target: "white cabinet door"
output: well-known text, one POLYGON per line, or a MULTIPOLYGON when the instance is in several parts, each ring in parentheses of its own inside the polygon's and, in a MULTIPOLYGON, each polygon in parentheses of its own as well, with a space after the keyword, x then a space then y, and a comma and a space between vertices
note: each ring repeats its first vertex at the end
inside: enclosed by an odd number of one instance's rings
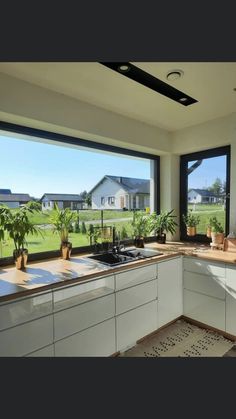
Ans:
POLYGON ((220 330, 225 331, 225 301, 198 293, 184 289, 184 314, 188 317, 196 320, 205 324, 216 328, 220 330))
POLYGON ((156 264, 151 264, 153 265, 148 265, 116 274, 115 281, 115 289, 118 290, 122 289, 148 281, 155 279, 157 275, 156 264))
POLYGON ((175 319, 183 314, 183 297, 182 264, 182 258, 177 258, 162 262, 158 264, 158 277, 157 281, 158 287, 158 327, 160 327, 175 319))
POLYGON ((189 290, 194 291, 207 295, 225 300, 225 278, 221 277, 217 277, 208 275, 204 275, 192 272, 184 271, 184 288, 189 290))
POLYGON ((117 350, 124 350, 129 347, 135 345, 137 340, 154 331, 157 329, 157 301, 153 301, 149 303, 135 309, 129 311, 116 317, 117 344, 117 350))
POLYGON ((233 335, 236 335, 236 268, 227 266, 226 269, 226 332, 227 332, 233 335))
POLYGON ((198 258, 198 257, 193 258, 189 257, 184 257, 183 268, 188 271, 191 272, 195 272, 199 274, 214 276, 225 277, 225 264, 223 263, 216 263, 198 258))
POLYGON ((58 340, 87 328, 115 316, 115 299, 114 294, 111 294, 76 306, 54 313, 54 336, 55 340, 58 340))
POLYGON ((157 279, 138 285, 116 292, 116 314, 120 314, 136 307, 144 304, 157 298, 157 279))
POLYGON ((67 338, 61 340, 55 343, 55 356, 60 357, 68 356, 67 357, 73 356, 86 357, 92 356, 94 357, 103 356, 107 356, 111 355, 116 352, 115 337, 115 319, 113 318, 83 331, 75 334, 67 338))
POLYGON ((53 343, 53 316, 49 315, 36 320, 25 323, 0 332, 0 356, 23 356, 39 349, 53 343))

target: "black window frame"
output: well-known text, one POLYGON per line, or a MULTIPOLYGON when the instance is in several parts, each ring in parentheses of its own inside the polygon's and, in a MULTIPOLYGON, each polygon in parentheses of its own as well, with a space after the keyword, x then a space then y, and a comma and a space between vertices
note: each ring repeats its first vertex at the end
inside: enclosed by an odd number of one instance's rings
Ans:
POLYGON ((203 242, 210 243, 211 239, 203 234, 196 234, 196 236, 187 236, 186 226, 184 224, 182 218, 182 214, 187 214, 188 202, 188 177, 187 172, 188 166, 188 162, 198 160, 221 156, 226 155, 226 202, 225 217, 226 217, 225 230, 226 236, 229 232, 229 226, 230 204, 230 171, 231 149, 230 145, 226 146, 209 149, 191 153, 180 156, 180 241, 203 242))
MULTIPOLYGON (((0 130, 4 132, 4 131, 31 137, 35 137, 40 139, 54 142, 55 141, 62 144, 69 144, 74 146, 90 148, 91 149, 95 149, 99 151, 111 152, 122 155, 147 159, 154 161, 154 173, 155 185, 154 198, 155 196, 154 205, 154 211, 160 214, 160 156, 138 151, 115 146, 83 139, 76 137, 52 132, 20 125, 6 122, 4 121, 0 121, 0 130)), ((49 251, 29 254, 28 261, 37 261, 51 259, 60 256, 60 250, 49 251)), ((91 247, 89 246, 73 247, 72 250, 72 254, 79 254, 91 251, 91 247)), ((12 265, 14 262, 13 257, 0 258, 0 266, 12 265)), ((155 237, 151 236, 146 238, 147 242, 155 241, 155 237)), ((131 242, 131 239, 126 243, 131 242)))

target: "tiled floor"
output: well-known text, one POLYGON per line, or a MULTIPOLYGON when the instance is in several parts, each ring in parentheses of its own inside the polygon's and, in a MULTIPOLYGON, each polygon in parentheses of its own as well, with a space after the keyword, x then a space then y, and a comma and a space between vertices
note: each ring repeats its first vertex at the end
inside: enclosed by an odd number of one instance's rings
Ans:
POLYGON ((161 330, 154 335, 146 339, 127 351, 119 355, 123 357, 213 357, 236 356, 236 348, 235 343, 225 338, 221 335, 215 332, 195 326, 183 320, 179 320, 174 323, 161 330))

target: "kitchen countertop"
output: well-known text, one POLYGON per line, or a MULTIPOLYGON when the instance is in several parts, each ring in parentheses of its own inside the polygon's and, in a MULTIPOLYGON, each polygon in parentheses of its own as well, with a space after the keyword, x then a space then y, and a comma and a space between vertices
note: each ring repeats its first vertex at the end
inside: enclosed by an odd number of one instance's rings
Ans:
POLYGON ((236 263, 236 253, 226 252, 219 250, 212 250, 209 245, 195 243, 173 242, 168 242, 162 245, 154 242, 145 244, 145 247, 162 251, 163 255, 157 256, 147 259, 131 262, 120 266, 112 267, 99 263, 93 260, 84 259, 88 254, 72 256, 70 260, 63 260, 59 258, 45 261, 28 263, 26 270, 18 270, 14 267, 0 268, 0 302, 11 300, 28 295, 67 285, 84 282, 106 275, 112 274, 137 267, 145 266, 155 261, 157 262, 177 256, 184 255, 199 257, 203 259, 219 262, 230 263, 236 263))

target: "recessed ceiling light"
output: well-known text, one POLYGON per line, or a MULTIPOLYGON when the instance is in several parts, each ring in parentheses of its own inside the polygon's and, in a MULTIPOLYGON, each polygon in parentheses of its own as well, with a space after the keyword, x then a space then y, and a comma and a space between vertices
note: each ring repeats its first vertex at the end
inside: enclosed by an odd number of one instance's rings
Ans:
POLYGON ((187 101, 188 99, 186 97, 182 97, 178 100, 181 102, 182 102, 182 103, 187 101))
POLYGON ((179 70, 172 70, 167 73, 166 78, 167 80, 172 81, 176 80, 182 77, 183 77, 184 72, 183 71, 178 69, 179 70))
POLYGON ((128 65, 124 64, 119 66, 118 65, 118 70, 122 72, 127 72, 130 68, 128 65))

